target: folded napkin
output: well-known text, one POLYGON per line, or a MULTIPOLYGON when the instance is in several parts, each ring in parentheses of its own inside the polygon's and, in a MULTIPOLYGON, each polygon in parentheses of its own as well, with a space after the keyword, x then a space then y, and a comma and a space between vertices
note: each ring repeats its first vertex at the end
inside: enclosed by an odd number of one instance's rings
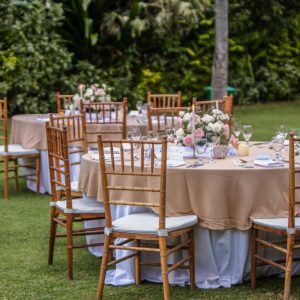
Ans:
POLYGON ((255 161, 254 159, 254 164, 257 165, 264 167, 271 168, 285 167, 283 166, 286 165, 282 162, 278 162, 270 160, 260 160, 256 159, 255 161))
POLYGON ((257 155, 256 160, 269 160, 267 161, 271 160, 271 156, 267 154, 259 154, 261 155, 257 155))
POLYGON ((139 111, 137 110, 133 110, 129 112, 129 115, 132 116, 138 116, 139 115, 139 111))
POLYGON ((50 120, 48 117, 46 118, 36 118, 37 121, 45 122, 49 122, 50 120))
POLYGON ((186 163, 182 160, 183 161, 169 159, 167 161, 167 167, 175 167, 184 166, 185 164, 186 163))

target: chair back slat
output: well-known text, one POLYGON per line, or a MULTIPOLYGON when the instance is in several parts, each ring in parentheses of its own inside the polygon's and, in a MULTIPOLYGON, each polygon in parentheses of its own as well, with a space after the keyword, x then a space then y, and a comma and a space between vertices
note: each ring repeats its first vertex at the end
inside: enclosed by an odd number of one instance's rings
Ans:
POLYGON ((296 200, 296 191, 299 187, 296 183, 296 175, 298 170, 300 169, 296 168, 295 155, 295 151, 296 143, 297 145, 300 141, 300 137, 296 137, 295 138, 294 133, 290 133, 289 136, 289 208, 288 227, 291 228, 295 228, 295 215, 296 217, 295 208, 295 204, 299 203, 296 200))
POLYGON ((111 226, 110 204, 127 205, 138 205, 148 207, 157 207, 159 211, 160 229, 164 229, 165 223, 166 180, 167 143, 166 137, 161 141, 108 140, 104 139, 99 134, 98 139, 99 155, 104 206, 105 210, 107 226, 111 226), (111 191, 125 191, 130 192, 134 195, 136 193, 154 193, 157 195, 152 197, 158 201, 144 203, 139 200, 138 202, 134 201, 135 197, 130 197, 130 200, 121 200, 111 199, 111 191), (117 184, 110 185, 108 180, 117 177, 123 178, 126 183, 126 177, 131 176, 144 178, 143 183, 145 186, 136 185, 135 180, 131 181, 123 186, 115 185, 117 184), (157 178, 149 188, 148 181, 147 177, 152 178, 157 178), (161 153, 161 158, 157 159, 155 155, 155 149, 161 153), (148 161, 146 162, 146 157, 148 161))
POLYGON ((50 178, 52 194, 52 201, 56 201, 59 200, 58 193, 61 189, 65 190, 66 200, 68 209, 72 209, 71 191, 70 169, 68 148, 67 129, 66 127, 61 128, 55 127, 51 127, 47 121, 46 125, 46 131, 48 151, 49 166, 50 178))
POLYGON ((104 135, 108 138, 126 139, 126 124, 127 102, 127 98, 124 96, 123 101, 117 102, 99 102, 85 103, 81 102, 81 114, 85 114, 86 118, 86 123, 93 125, 91 126, 102 125, 96 130, 86 131, 88 144, 97 144, 97 140, 91 138, 91 135, 95 136, 98 134, 104 135), (116 125, 109 129, 104 125, 116 125))
POLYGON ((0 128, 1 126, 0 135, 0 140, 2 140, 4 145, 4 151, 7 152, 8 152, 8 106, 7 99, 6 97, 2 99, 0 99, 0 128))
POLYGON ((147 106, 148 126, 148 130, 150 131, 154 131, 153 120, 156 120, 156 124, 157 126, 156 131, 164 131, 168 128, 176 128, 176 119, 178 116, 180 111, 187 111, 191 109, 188 107, 178 107, 160 108, 154 108, 149 105, 147 106))
POLYGON ((75 95, 63 95, 58 92, 56 93, 57 99, 57 113, 59 114, 63 114, 66 109, 67 106, 71 104, 73 104, 73 96, 75 95))
POLYGON ((181 98, 182 96, 180 91, 178 91, 177 94, 153 94, 150 92, 147 93, 147 105, 149 105, 154 108, 169 108, 180 107, 181 105, 181 98))

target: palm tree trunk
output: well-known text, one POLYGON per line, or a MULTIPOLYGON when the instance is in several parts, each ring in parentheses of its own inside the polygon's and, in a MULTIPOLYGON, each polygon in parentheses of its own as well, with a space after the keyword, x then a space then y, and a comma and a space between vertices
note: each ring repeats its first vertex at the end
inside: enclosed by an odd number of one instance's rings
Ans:
POLYGON ((228 79, 228 0, 215 0, 215 44, 213 64, 212 71, 212 99, 215 100, 222 99, 226 91, 228 79))

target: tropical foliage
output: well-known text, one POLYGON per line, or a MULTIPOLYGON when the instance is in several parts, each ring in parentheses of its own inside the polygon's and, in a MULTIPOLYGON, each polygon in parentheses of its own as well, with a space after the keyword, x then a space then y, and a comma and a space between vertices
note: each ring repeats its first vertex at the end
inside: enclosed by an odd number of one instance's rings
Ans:
MULTIPOLYGON (((48 112, 55 104, 55 92, 59 90, 63 93, 76 93, 79 83, 90 84, 108 82, 113 89, 113 94, 117 97, 127 96, 131 106, 138 100, 143 100, 148 90, 155 92, 175 92, 181 89, 185 101, 189 102, 192 96, 205 97, 203 88, 211 82, 212 61, 214 48, 214 0, 151 0, 147 1, 127 0, 44 0, 2 0, 0 6, 0 95, 8 95, 11 112, 48 112)), ((229 85, 236 87, 238 92, 234 100, 240 104, 262 101, 296 99, 300 93, 300 2, 296 0, 247 0, 243 1, 229 0, 229 85)))

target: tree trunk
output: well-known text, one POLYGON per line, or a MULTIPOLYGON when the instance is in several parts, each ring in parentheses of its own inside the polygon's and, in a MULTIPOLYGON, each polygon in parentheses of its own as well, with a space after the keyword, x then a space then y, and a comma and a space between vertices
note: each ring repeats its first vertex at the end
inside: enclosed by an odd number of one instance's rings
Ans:
POLYGON ((212 84, 211 82, 212 90, 212 99, 217 100, 222 99, 227 90, 228 74, 228 0, 215 0, 215 43, 213 63, 212 70, 212 84))

